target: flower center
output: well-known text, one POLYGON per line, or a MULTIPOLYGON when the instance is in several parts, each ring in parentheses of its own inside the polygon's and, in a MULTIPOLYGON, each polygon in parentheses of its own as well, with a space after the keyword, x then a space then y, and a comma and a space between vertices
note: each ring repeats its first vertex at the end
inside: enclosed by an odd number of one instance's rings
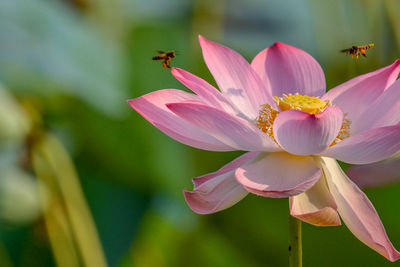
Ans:
POLYGON ((277 104, 281 111, 292 110, 290 109, 300 110, 312 114, 318 114, 322 112, 327 106, 331 105, 330 102, 326 102, 322 100, 318 97, 312 97, 305 95, 299 95, 297 92, 295 95, 289 94, 290 95, 283 94, 282 97, 274 97, 274 102, 277 104))
MULTIPOLYGON (((280 111, 274 109, 271 105, 267 104, 262 105, 257 118, 255 122, 257 127, 262 131, 272 137, 273 137, 273 124, 276 117, 280 112, 288 110, 298 110, 312 114, 318 114, 324 111, 326 107, 330 106, 332 105, 330 101, 324 101, 317 97, 312 97, 305 95, 299 95, 297 92, 295 95, 289 94, 288 95, 284 94, 280 97, 275 96, 274 101, 277 105, 280 111)), ((345 117, 348 114, 344 114, 343 123, 338 135, 330 146, 332 146, 336 144, 342 140, 350 136, 350 129, 351 121, 345 117)))

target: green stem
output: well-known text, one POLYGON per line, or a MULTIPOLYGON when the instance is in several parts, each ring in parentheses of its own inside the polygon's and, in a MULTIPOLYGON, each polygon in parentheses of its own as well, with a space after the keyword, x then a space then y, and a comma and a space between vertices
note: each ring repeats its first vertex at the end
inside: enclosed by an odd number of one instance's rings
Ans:
POLYGON ((302 265, 302 238, 301 221, 289 215, 289 266, 292 267, 301 267, 302 265))

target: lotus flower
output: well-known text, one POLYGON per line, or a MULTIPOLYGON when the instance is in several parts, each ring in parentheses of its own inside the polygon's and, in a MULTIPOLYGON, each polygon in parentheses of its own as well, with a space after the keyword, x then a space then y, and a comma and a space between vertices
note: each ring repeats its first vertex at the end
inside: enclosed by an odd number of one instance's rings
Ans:
POLYGON ((343 172, 336 160, 354 164, 368 164, 386 159, 400 150, 400 81, 396 81, 400 68, 400 59, 384 68, 355 78, 325 92, 325 78, 320 66, 312 56, 297 48, 278 42, 258 54, 250 64, 241 56, 231 49, 199 36, 199 40, 205 61, 221 91, 195 75, 178 68, 172 68, 172 74, 195 94, 173 89, 156 91, 127 101, 133 108, 157 128, 172 138, 187 145, 204 150, 219 151, 243 150, 248 152, 213 173, 194 179, 194 192, 184 192, 187 203, 194 212, 201 214, 213 213, 230 207, 245 197, 249 192, 261 196, 276 198, 289 197, 291 215, 313 225, 322 226, 341 225, 340 217, 358 239, 391 261, 397 260, 400 256, 389 240, 377 212, 365 194, 343 172))

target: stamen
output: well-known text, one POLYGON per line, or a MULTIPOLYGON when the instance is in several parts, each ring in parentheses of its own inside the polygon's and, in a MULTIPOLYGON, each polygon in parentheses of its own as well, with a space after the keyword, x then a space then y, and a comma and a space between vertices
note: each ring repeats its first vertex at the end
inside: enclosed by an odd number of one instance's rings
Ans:
POLYGON ((273 128, 272 130, 273 123, 276 117, 276 116, 280 113, 268 104, 263 104, 262 107, 256 120, 256 126, 262 131, 272 137, 273 137, 273 128))
POLYGON ((350 132, 351 120, 345 117, 349 114, 345 113, 344 116, 342 125, 338 135, 335 139, 330 146, 332 146, 338 143, 346 138, 350 137, 350 132))

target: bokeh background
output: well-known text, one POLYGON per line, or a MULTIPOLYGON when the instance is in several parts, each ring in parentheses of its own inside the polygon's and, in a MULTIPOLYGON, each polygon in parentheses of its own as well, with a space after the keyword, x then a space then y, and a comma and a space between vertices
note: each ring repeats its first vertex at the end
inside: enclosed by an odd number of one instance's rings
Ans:
MULTIPOLYGON (((286 266, 288 261, 287 242, 288 199, 265 199, 251 194, 232 208, 213 215, 201 216, 192 212, 184 201, 182 189, 192 189, 191 178, 216 170, 237 156, 240 152, 219 153, 198 150, 178 143, 158 131, 127 105, 126 100, 163 88, 175 88, 186 90, 160 63, 151 60, 158 50, 176 50, 178 55, 171 65, 185 69, 215 84, 202 59, 197 34, 232 47, 250 60, 260 51, 276 41, 286 42, 311 53, 324 68, 328 89, 358 75, 390 64, 400 56, 400 3, 396 0, 339 0, 333 1, 307 0, 72 0, 0 0, 0 166, 0 266, 117 266, 121 267, 188 266, 286 266), (368 52, 368 58, 352 59, 338 51, 354 44, 362 45, 374 42, 376 46, 368 52)), ((356 239, 345 226, 324 228, 303 224, 304 266, 399 266, 400 263, 391 263, 356 239)), ((377 209, 394 246, 400 249, 400 184, 365 190, 377 209)))

